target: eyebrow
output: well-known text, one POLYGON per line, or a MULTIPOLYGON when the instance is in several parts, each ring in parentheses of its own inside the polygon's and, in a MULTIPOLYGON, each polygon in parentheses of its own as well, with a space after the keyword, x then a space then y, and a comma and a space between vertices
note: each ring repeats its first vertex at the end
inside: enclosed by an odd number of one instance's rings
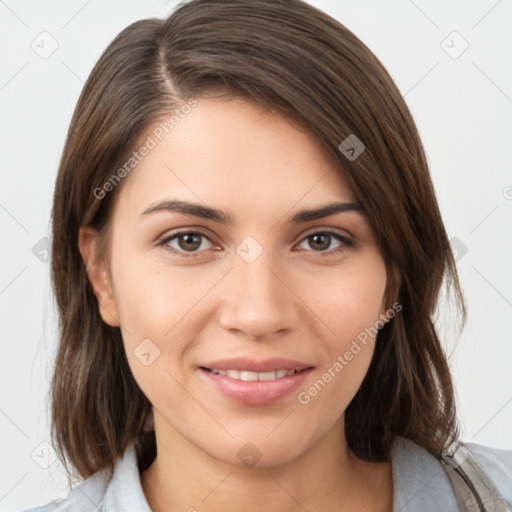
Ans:
MULTIPOLYGON (((233 218, 228 214, 221 210, 195 203, 185 201, 167 200, 163 200, 155 203, 141 213, 141 216, 163 211, 177 212, 181 214, 215 221, 222 224, 233 225, 233 218)), ((343 202, 335 202, 317 208, 300 210, 292 216, 289 222, 293 224, 297 224, 326 217, 338 213, 351 211, 362 214, 364 209, 357 203, 343 202)))

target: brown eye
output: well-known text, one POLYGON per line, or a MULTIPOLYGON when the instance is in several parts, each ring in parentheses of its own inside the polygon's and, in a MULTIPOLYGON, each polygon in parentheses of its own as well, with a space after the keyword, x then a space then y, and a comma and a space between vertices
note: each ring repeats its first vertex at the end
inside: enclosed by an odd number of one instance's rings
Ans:
POLYGON ((160 244, 168 248, 172 251, 178 253, 192 253, 201 252, 212 247, 213 245, 211 241, 203 233, 197 232, 181 232, 167 237, 160 242, 160 244), (206 248, 205 245, 205 240, 206 242, 206 248))
POLYGON ((193 251, 198 249, 201 245, 202 239, 201 235, 195 234, 182 234, 177 237, 179 247, 186 251, 193 251))
POLYGON ((300 244, 307 244, 308 247, 303 247, 307 250, 311 250, 315 252, 331 254, 336 253, 353 246, 353 242, 341 234, 336 232, 326 231, 319 231, 306 236, 300 244))
POLYGON ((308 237, 310 248, 311 246, 314 250, 318 250, 322 251, 328 249, 331 243, 332 239, 331 235, 324 233, 317 233, 308 237))

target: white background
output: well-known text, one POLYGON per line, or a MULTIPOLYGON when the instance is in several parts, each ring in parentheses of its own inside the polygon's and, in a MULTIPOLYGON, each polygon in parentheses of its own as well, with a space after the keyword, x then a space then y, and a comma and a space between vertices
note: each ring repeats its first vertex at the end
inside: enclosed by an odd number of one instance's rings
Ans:
MULTIPOLYGON (((454 373, 464 439, 501 448, 512 449, 512 338, 510 334, 512 315, 512 13, 511 0, 454 1, 398 0, 383 2, 376 0, 353 2, 327 0, 311 2, 342 22, 368 45, 388 69, 408 103, 422 135, 447 230, 459 249, 458 265, 468 305, 469 321, 458 341, 446 323, 443 330, 454 373), (452 58, 463 46, 462 36, 470 46, 458 58, 452 58)), ((52 460, 46 403, 51 364, 57 340, 56 320, 51 300, 48 263, 38 259, 31 249, 48 235, 53 185, 69 122, 83 83, 103 50, 118 32, 136 19, 165 16, 175 3, 159 1, 54 1, 48 2, 0 0, 0 38, 3 60, 0 68, 1 156, 0 216, 2 256, 0 268, 1 353, 0 362, 0 509, 8 511, 43 503, 68 491, 58 461, 44 468, 52 460), (32 49, 31 44, 51 48, 52 40, 40 33, 46 30, 59 45, 54 53, 44 60, 32 49)))

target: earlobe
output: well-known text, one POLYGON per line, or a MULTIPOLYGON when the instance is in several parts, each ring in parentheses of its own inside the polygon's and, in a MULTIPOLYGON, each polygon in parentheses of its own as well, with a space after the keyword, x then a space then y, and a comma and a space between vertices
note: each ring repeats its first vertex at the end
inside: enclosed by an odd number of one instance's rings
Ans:
POLYGON ((98 235, 96 231, 88 227, 82 227, 79 229, 78 242, 78 247, 84 263, 88 277, 98 302, 99 312, 104 322, 113 327, 118 327, 120 324, 118 316, 117 308, 113 291, 110 273, 104 261, 98 258, 98 235))

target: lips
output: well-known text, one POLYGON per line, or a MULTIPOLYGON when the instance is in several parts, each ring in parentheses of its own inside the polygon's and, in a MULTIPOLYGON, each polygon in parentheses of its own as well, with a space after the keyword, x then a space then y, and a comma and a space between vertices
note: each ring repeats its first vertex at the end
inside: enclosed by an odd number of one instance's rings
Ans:
POLYGON ((274 403, 285 398, 300 386, 313 367, 302 362, 288 359, 275 358, 259 361, 247 358, 237 358, 209 362, 199 367, 200 373, 207 383, 227 398, 236 402, 246 405, 265 405, 274 403))

